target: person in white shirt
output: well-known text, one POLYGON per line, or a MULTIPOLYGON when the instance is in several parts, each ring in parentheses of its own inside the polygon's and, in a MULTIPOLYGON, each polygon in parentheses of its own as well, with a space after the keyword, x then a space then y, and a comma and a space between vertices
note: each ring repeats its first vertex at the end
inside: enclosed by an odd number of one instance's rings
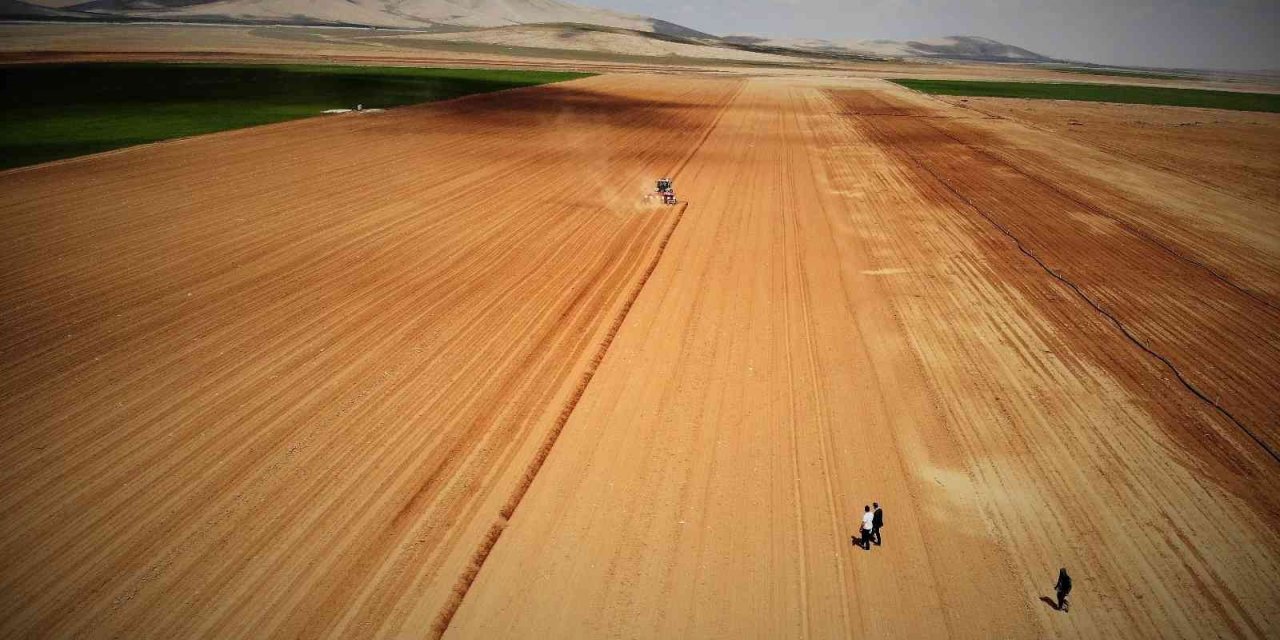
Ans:
POLYGON ((872 530, 873 530, 874 516, 869 505, 864 506, 864 513, 862 517, 861 528, 861 538, 858 544, 866 550, 870 550, 872 530))

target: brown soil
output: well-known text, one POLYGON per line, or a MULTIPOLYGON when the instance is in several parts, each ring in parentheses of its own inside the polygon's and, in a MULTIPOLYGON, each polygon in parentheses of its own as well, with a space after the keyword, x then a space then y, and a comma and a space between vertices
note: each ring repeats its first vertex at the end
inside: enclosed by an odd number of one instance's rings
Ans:
POLYGON ((1175 107, 994 98, 945 98, 948 102, 994 116, 1009 118, 1121 157, 1129 161, 1172 173, 1236 195, 1261 201, 1273 209, 1280 208, 1280 114, 1257 113, 1175 107))
POLYGON ((939 109, 883 84, 830 88, 794 81, 755 81, 742 93, 681 177, 691 203, 679 229, 559 441, 449 628, 449 636, 648 637, 832 636, 951 637, 1270 635, 1280 622, 1272 575, 1280 561, 1275 483, 1280 466, 1244 429, 1187 388, 1161 359, 1124 334, 1140 331, 1238 411, 1248 428, 1274 437, 1277 320, 1265 308, 1084 206, 1070 203, 1053 187, 1074 177, 1011 166, 951 137, 984 135, 984 144, 1013 146, 972 126, 989 122, 939 109), (874 499, 891 513, 884 546, 865 552, 850 545, 863 506, 874 499), (1076 575, 1075 606, 1067 616, 1043 604, 1061 565, 1076 575), (1218 312, 1218 304, 1252 318, 1252 328, 1218 312), (1223 352, 1204 364, 1202 343, 1218 343, 1223 352), (1220 344, 1243 327, 1255 340, 1220 344), (1122 327, 1092 304, 1100 297, 1122 327))
POLYGON ((354 114, 183 140, 0 174, 0 207, 11 230, 4 237, 3 462, 2 611, 4 635, 368 635, 388 632, 418 608, 441 610, 486 531, 494 526, 653 260, 678 210, 636 206, 653 173, 672 169, 693 150, 737 85, 727 82, 670 85, 656 78, 597 77, 588 81, 376 114, 354 114))
POLYGON ((1273 637, 1280 633, 1280 460, 1280 314, 1280 252, 1271 201, 1029 121, 953 106, 876 80, 614 75, 373 114, 348 114, 175 141, 0 173, 0 212, 5 216, 0 361, 0 635, 48 637, 707 637, 1273 637), (865 552, 849 544, 865 503, 885 505, 884 545, 865 552), (643 205, 653 177, 672 174, 685 207, 643 205), (1043 603, 1062 565, 1076 578, 1069 615, 1043 603))

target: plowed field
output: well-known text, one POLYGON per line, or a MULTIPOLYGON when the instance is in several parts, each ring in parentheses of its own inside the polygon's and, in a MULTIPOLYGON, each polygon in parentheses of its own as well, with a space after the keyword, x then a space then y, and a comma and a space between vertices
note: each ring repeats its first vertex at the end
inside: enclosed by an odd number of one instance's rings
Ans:
POLYGON ((3 285, 0 289, 0 636, 173 637, 1273 637, 1280 633, 1280 233, 1271 201, 1041 127, 928 98, 880 81, 606 76, 437 104, 248 129, 0 173, 3 285), (865 503, 885 506, 884 544, 865 551, 850 544, 865 503), (641 197, 657 176, 672 175, 684 205, 656 207, 641 197), (1047 605, 1060 566, 1076 578, 1070 614, 1047 605))

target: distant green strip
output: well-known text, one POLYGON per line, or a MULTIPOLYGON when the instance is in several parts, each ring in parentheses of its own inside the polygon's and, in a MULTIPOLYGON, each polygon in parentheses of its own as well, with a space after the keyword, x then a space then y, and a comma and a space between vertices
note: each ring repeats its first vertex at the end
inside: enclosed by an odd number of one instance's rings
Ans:
POLYGON ((0 65, 0 168, 10 168, 155 141, 310 117, 333 108, 384 108, 454 98, 467 95, 581 78, 591 74, 557 72, 314 65, 97 63, 81 64, 0 65))
POLYGON ((1196 107, 1263 112, 1280 112, 1280 94, 1241 93, 1225 91, 1120 85, 967 81, 900 79, 892 81, 902 86, 932 94, 963 96, 1028 98, 1196 107))

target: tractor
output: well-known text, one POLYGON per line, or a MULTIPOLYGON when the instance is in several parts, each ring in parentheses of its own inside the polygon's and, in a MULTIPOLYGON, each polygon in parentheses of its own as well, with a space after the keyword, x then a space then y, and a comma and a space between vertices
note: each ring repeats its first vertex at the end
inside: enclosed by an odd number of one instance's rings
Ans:
POLYGON ((668 178, 662 178, 657 180, 656 189, 656 193, 661 196, 663 204, 670 205, 678 204, 672 185, 672 179, 668 178))

